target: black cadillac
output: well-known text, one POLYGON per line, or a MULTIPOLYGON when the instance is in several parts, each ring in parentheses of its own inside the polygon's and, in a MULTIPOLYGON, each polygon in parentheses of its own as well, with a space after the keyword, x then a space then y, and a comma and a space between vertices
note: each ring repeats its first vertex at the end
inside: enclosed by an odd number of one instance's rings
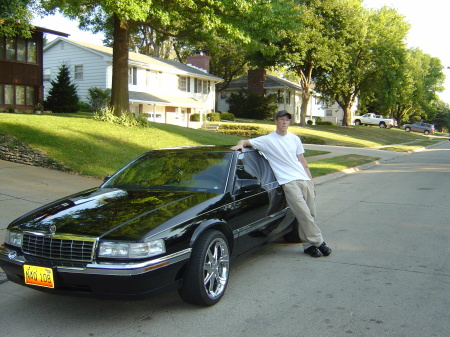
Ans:
POLYGON ((282 188, 278 184, 266 159, 256 150, 247 148, 244 152, 232 151, 227 147, 205 146, 150 151, 133 160, 104 182, 100 187, 78 193, 48 204, 13 221, 7 228, 5 243, 0 246, 0 264, 10 281, 39 290, 60 294, 88 295, 103 298, 141 298, 157 292, 178 289, 180 296, 187 302, 202 305, 214 305, 223 296, 229 279, 230 263, 266 243, 282 236, 290 242, 299 242, 296 221, 286 204, 282 188))

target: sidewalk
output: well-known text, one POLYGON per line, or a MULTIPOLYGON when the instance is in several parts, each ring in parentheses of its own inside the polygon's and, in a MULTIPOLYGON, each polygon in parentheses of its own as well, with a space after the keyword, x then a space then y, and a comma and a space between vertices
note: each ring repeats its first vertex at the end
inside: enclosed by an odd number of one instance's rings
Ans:
MULTIPOLYGON (((316 185, 351 173, 370 168, 383 162, 388 161, 401 156, 408 155, 408 152, 398 152, 382 150, 383 147, 369 148, 360 148, 339 146, 304 144, 304 148, 307 150, 312 150, 329 151, 330 153, 322 155, 312 156, 306 158, 308 162, 345 155, 350 154, 354 154, 377 157, 381 159, 376 161, 356 167, 351 168, 338 172, 314 178, 314 182, 316 185)), ((436 146, 442 142, 438 142, 426 148, 436 146)), ((423 151, 425 148, 421 148, 413 152, 423 151)))

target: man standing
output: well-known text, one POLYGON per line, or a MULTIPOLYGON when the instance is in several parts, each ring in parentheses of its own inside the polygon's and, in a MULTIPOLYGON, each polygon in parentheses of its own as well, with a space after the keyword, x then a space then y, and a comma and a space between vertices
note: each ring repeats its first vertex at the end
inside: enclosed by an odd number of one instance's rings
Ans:
POLYGON ((242 151, 246 147, 252 147, 258 149, 265 155, 269 162, 279 183, 283 187, 287 202, 296 217, 298 221, 300 237, 303 243, 304 253, 308 254, 313 257, 327 256, 331 254, 331 250, 323 240, 321 232, 315 222, 315 199, 314 185, 310 171, 306 160, 303 155, 304 149, 299 137, 287 131, 291 121, 291 114, 284 110, 276 113, 275 119, 276 131, 269 134, 248 140, 241 140, 234 146, 230 149, 242 151))

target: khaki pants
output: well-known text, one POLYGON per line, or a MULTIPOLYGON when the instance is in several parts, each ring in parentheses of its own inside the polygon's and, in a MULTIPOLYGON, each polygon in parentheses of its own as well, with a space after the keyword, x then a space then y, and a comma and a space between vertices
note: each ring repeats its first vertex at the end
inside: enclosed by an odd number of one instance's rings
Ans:
POLYGON ((315 204, 315 200, 314 184, 312 181, 304 180, 297 180, 284 184, 283 187, 287 203, 298 221, 300 237, 302 241, 303 247, 305 249, 313 245, 317 247, 322 244, 323 240, 321 232, 315 222, 316 211, 315 204))

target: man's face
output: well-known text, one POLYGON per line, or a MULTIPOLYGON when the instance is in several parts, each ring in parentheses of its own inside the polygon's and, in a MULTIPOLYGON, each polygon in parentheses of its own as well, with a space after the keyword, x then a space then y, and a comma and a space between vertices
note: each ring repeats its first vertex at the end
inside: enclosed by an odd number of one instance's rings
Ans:
POLYGON ((288 116, 283 116, 275 119, 275 124, 277 128, 277 130, 282 131, 286 131, 290 125, 291 119, 288 118, 288 116))

